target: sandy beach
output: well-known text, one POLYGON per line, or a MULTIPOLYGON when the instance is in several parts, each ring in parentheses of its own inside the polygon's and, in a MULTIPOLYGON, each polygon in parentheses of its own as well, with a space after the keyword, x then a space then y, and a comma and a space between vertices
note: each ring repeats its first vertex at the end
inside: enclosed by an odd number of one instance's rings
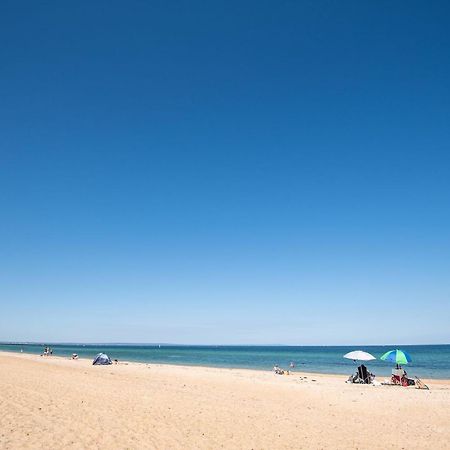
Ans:
POLYGON ((88 449, 215 449, 220 448, 243 449, 307 449, 374 449, 397 449, 450 448, 450 381, 426 380, 431 389, 427 391, 401 387, 348 385, 342 376, 293 373, 289 376, 279 376, 270 372, 130 363, 107 366, 92 366, 90 361, 10 353, 2 352, 0 356, 0 449, 60 449, 65 448, 88 449))

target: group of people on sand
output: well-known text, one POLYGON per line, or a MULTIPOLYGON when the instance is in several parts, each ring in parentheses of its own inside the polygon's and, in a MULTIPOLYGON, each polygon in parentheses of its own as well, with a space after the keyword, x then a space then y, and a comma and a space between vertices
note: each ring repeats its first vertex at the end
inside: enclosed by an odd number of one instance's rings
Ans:
POLYGON ((45 346, 42 354, 40 355, 43 356, 51 356, 53 353, 53 351, 51 347, 47 346, 45 346))
POLYGON ((284 370, 280 368, 278 364, 275 364, 273 368, 274 373, 278 375, 290 375, 291 371, 292 370, 289 370, 295 368, 295 363, 291 361, 289 366, 290 368, 290 369, 284 370))
MULTIPOLYGON (((393 384, 403 386, 415 386, 421 388, 428 388, 419 379, 415 380, 409 378, 407 372, 398 363, 392 371, 391 379, 389 383, 377 383, 375 380, 375 375, 367 369, 366 365, 362 364, 357 369, 356 373, 350 376, 347 382, 353 383, 376 384, 393 384)), ((278 375, 290 375, 292 370, 295 366, 295 362, 290 362, 289 369, 284 370, 277 364, 274 365, 273 372, 278 375)))
MULTIPOLYGON (((413 386, 417 384, 421 383, 419 379, 415 380, 408 377, 406 370, 400 365, 396 363, 396 367, 392 369, 392 373, 391 378, 389 382, 385 381, 383 384, 397 385, 404 386, 413 386)), ((369 372, 365 365, 361 364, 357 369, 356 374, 349 376, 348 382, 354 383, 373 384, 381 384, 376 382, 375 381, 375 375, 371 372, 369 372)))

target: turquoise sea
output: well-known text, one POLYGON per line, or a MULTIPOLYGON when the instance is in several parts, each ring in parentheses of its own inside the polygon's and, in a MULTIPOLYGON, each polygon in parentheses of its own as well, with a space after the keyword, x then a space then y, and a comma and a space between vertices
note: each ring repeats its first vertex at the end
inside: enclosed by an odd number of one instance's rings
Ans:
MULTIPOLYGON (((324 373, 351 374, 356 364, 343 358, 344 353, 357 349, 365 350, 378 358, 385 352, 396 347, 392 346, 231 346, 134 345, 120 344, 53 344, 49 343, 35 344, 20 344, 0 343, 0 350, 41 354, 44 345, 51 345, 55 356, 69 357, 73 352, 84 358, 92 358, 99 352, 107 353, 111 359, 124 361, 217 367, 271 370, 274 364, 287 368, 292 360, 299 371, 324 373)), ((399 347, 408 352, 414 361, 406 367, 409 375, 427 378, 450 379, 450 345, 427 345, 411 346, 407 345, 399 347)), ((380 376, 389 375, 393 365, 378 359, 367 363, 371 371, 380 376)))

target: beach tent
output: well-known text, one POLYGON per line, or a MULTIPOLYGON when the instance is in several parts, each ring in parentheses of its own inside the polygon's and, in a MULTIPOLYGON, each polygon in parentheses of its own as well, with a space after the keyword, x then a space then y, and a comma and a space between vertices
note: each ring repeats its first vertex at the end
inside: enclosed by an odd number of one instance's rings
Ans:
POLYGON ((112 364, 112 362, 108 356, 109 355, 107 355, 103 353, 98 353, 100 354, 97 354, 93 361, 92 365, 107 365, 112 364))

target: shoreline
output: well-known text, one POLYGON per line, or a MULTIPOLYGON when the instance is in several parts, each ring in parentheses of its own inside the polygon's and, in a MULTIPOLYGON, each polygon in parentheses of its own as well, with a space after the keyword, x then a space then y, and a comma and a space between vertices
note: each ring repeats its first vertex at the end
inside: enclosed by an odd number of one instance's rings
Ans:
MULTIPOLYGON (((297 370, 291 370, 289 375, 277 375, 271 370, 243 368, 222 367, 198 365, 170 364, 155 362, 145 362, 124 360, 120 360, 117 364, 106 365, 105 367, 125 366, 136 367, 158 367, 164 369, 179 368, 185 370, 205 370, 211 372, 217 371, 219 373, 223 372, 236 373, 241 372, 250 374, 267 374, 279 378, 293 378, 296 376, 305 377, 328 378, 345 382, 349 375, 333 373, 312 372, 297 370)), ((28 359, 34 361, 41 362, 59 361, 64 362, 75 363, 79 361, 89 366, 92 366, 92 359, 81 357, 74 361, 70 356, 66 357, 55 355, 47 356, 43 356, 31 353, 11 352, 0 350, 0 356, 3 355, 28 359)), ((450 386, 450 379, 424 378, 419 378, 428 385, 450 386)), ((388 375, 384 376, 380 375, 378 379, 389 377, 388 375)), ((405 389, 413 389, 415 386, 412 386, 405 389)))
MULTIPOLYGON (((208 371, 228 372, 233 373, 241 371, 250 374, 266 374, 275 375, 272 370, 242 368, 207 366, 202 365, 168 364, 156 362, 145 362, 124 360, 120 360, 117 364, 106 365, 105 367, 125 366, 148 367, 150 366, 168 369, 173 368, 179 368, 189 370, 204 369, 208 371)), ((50 361, 73 362, 81 361, 91 366, 93 361, 89 358, 79 357, 75 361, 70 357, 65 357, 56 355, 46 356, 46 357, 32 353, 10 352, 0 350, 0 356, 3 355, 28 359, 35 361, 50 362, 50 361)), ((290 375, 283 375, 278 377, 287 377, 296 375, 303 376, 331 377, 345 380, 348 376, 341 374, 313 372, 309 372, 293 370, 290 375)), ((445 383, 446 381, 450 384, 450 380, 442 380, 433 379, 433 381, 441 381, 445 383)))
MULTIPOLYGON (((267 369, 238 367, 212 366, 197 364, 188 364, 166 363, 155 362, 151 361, 147 362, 141 361, 123 360, 119 360, 119 365, 141 365, 146 366, 150 365, 164 367, 182 367, 187 369, 192 368, 201 368, 211 370, 215 370, 244 371, 260 373, 273 373, 272 369, 267 369)), ((353 371, 346 374, 331 372, 322 372, 306 371, 300 370, 300 366, 296 366, 293 370, 281 368, 285 370, 290 370, 292 375, 297 374, 301 376, 327 376, 344 379, 348 378, 350 374, 356 370, 356 365, 353 371)), ((50 359, 56 359, 72 361, 70 356, 65 357, 60 355, 42 356, 35 353, 0 350, 0 354, 19 355, 25 355, 45 360, 50 359)), ((448 384, 450 385, 450 378, 440 378, 416 377, 427 383, 448 384)), ((378 380, 390 378, 390 374, 382 375, 375 374, 378 380)), ((92 359, 84 357, 79 357, 78 360, 82 361, 92 362, 92 359)), ((410 375, 415 378, 414 374, 410 375)))

